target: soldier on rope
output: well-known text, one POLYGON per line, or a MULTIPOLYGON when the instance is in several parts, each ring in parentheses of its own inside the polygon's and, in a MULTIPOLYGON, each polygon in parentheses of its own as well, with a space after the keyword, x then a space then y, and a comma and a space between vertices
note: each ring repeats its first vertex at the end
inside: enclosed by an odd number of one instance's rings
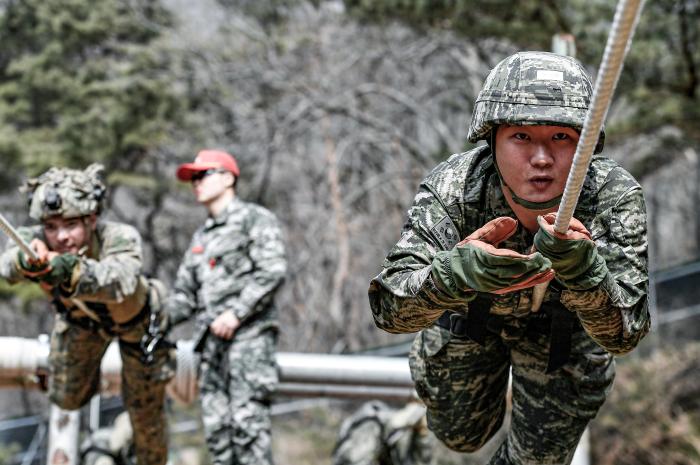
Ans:
POLYGON ((161 310, 166 291, 160 282, 145 277, 142 273, 141 237, 135 228, 126 224, 99 220, 106 188, 102 179, 103 167, 93 163, 84 170, 52 168, 37 178, 29 179, 22 188, 29 194, 29 215, 40 225, 18 228, 19 236, 30 245, 38 259, 32 259, 11 242, 0 257, 0 276, 13 283, 25 280, 37 282, 51 299, 56 312, 49 357, 49 399, 63 409, 73 410, 85 405, 99 389, 101 360, 111 340, 118 340, 122 363, 122 394, 134 432, 134 448, 139 465, 164 465, 167 460, 167 434, 164 407, 165 386, 174 373, 174 355, 169 345, 163 343, 164 314, 161 310))
MULTIPOLYGON (((479 449, 501 426, 505 413, 509 372, 512 376, 512 420, 503 443, 489 463, 493 465, 569 464, 581 435, 606 398, 614 377, 614 356, 631 352, 649 330, 646 213, 641 186, 615 162, 600 155, 594 156, 567 234, 554 233, 553 224, 592 94, 591 80, 576 59, 543 52, 520 52, 504 59, 489 74, 476 100, 468 137, 472 143, 483 139, 488 143, 465 153, 455 154, 435 168, 421 183, 399 241, 385 259, 381 273, 370 283, 369 298, 376 326, 393 333, 419 332, 409 357, 417 392, 427 407, 428 427, 450 448, 467 453, 479 449), (551 281, 540 311, 531 310, 532 286, 551 281)), ((604 133, 600 133, 596 154, 603 149, 604 133)))

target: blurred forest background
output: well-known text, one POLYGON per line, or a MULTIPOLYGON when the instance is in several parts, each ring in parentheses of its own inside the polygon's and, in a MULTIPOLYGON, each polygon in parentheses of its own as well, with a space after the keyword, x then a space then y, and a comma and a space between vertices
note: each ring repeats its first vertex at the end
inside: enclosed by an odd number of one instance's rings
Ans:
MULTIPOLYGON (((82 167, 93 161, 106 164, 110 189, 107 217, 135 225, 144 236, 147 272, 170 283, 191 235, 206 215, 194 202, 188 186, 175 181, 176 165, 191 160, 200 148, 222 148, 236 155, 243 172, 237 190, 242 198, 263 204, 277 214, 286 228, 290 273, 279 298, 282 322, 281 350, 341 353, 411 339, 383 333, 374 327, 366 298, 367 285, 391 245, 397 241, 405 215, 421 178, 442 159, 471 147, 465 139, 474 99, 490 67, 517 50, 550 50, 554 33, 575 36, 577 56, 595 77, 616 5, 610 0, 531 1, 527 0, 0 0, 0 211, 17 225, 27 223, 26 199, 16 191, 23 180, 54 165, 82 167)), ((655 0, 646 3, 606 124, 606 155, 620 162, 643 184, 649 211, 650 270, 657 272, 698 260, 700 239, 700 166, 700 2, 696 0, 655 0)), ((51 330, 52 311, 36 287, 0 285, 0 335, 33 337, 51 330)), ((664 444, 676 441, 698 461, 618 461, 613 455, 598 463, 700 463, 700 425, 698 400, 679 404, 670 402, 662 414, 675 428, 656 431, 664 444), (678 408, 690 416, 678 427, 678 408)), ((6 416, 33 413, 43 404, 38 393, 20 393, 1 403, 6 416)), ((658 350, 681 344, 657 336, 648 338, 658 350)), ((612 440, 619 432, 610 419, 602 437, 612 440)), ((700 394, 697 381, 687 389, 700 394)), ((651 358, 628 363, 650 363, 651 358)))

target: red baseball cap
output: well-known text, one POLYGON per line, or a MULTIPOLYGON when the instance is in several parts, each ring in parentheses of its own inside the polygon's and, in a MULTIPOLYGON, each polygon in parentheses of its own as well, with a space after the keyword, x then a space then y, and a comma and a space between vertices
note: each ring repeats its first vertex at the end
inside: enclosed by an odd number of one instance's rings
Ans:
POLYGON ((226 152, 218 150, 202 150, 197 155, 193 163, 185 163, 180 165, 176 172, 176 177, 182 181, 190 181, 193 174, 197 172, 205 171, 211 169, 222 169, 231 172, 234 176, 239 177, 240 170, 234 157, 226 152))

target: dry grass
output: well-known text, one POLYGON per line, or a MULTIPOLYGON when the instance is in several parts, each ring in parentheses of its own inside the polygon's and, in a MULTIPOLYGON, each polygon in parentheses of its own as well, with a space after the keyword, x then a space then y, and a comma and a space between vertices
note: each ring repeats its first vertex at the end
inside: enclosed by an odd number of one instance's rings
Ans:
POLYGON ((658 352, 651 357, 640 360, 621 361, 618 365, 618 373, 613 391, 595 422, 591 426, 591 437, 593 461, 596 465, 697 465, 700 461, 700 344, 689 344, 681 350, 670 352, 658 352))

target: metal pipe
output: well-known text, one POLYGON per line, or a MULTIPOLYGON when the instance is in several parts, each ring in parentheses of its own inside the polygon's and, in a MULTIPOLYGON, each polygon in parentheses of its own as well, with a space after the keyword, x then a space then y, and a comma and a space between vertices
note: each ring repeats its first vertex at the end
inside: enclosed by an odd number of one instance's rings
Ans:
MULTIPOLYGON (((280 379, 282 383, 328 384, 336 386, 335 390, 341 394, 340 385, 356 386, 376 386, 388 389, 392 387, 396 388, 413 389, 413 383, 406 358, 298 353, 277 353, 277 360, 280 370, 280 379)), ((0 386, 2 381, 23 385, 18 380, 29 375, 47 372, 49 344, 47 339, 39 340, 20 338, 0 338, 0 344, 4 349, 0 353, 0 386)), ((169 393, 176 392, 175 398, 186 402, 192 400, 196 395, 197 368, 199 363, 191 341, 180 341, 177 345, 177 374, 169 386, 169 393)), ((102 393, 118 393, 121 386, 121 361, 118 343, 112 342, 106 351, 101 361, 102 393)), ((315 387, 319 392, 324 390, 320 387, 315 387)))
POLYGON ((48 358, 49 348, 48 341, 39 339, 31 339, 15 337, 2 337, 0 340, 0 345, 4 349, 0 351, 0 378, 15 378, 27 376, 48 369, 48 358))
POLYGON ((380 399, 385 400, 408 401, 416 398, 415 392, 412 388, 389 386, 336 385, 327 384, 281 383, 276 390, 276 394, 280 396, 309 398, 310 397, 325 397, 340 398, 363 399, 380 399))
POLYGON ((321 383, 338 384, 352 384, 413 387, 407 358, 317 354, 295 353, 278 353, 277 358, 281 380, 287 382, 321 383))

